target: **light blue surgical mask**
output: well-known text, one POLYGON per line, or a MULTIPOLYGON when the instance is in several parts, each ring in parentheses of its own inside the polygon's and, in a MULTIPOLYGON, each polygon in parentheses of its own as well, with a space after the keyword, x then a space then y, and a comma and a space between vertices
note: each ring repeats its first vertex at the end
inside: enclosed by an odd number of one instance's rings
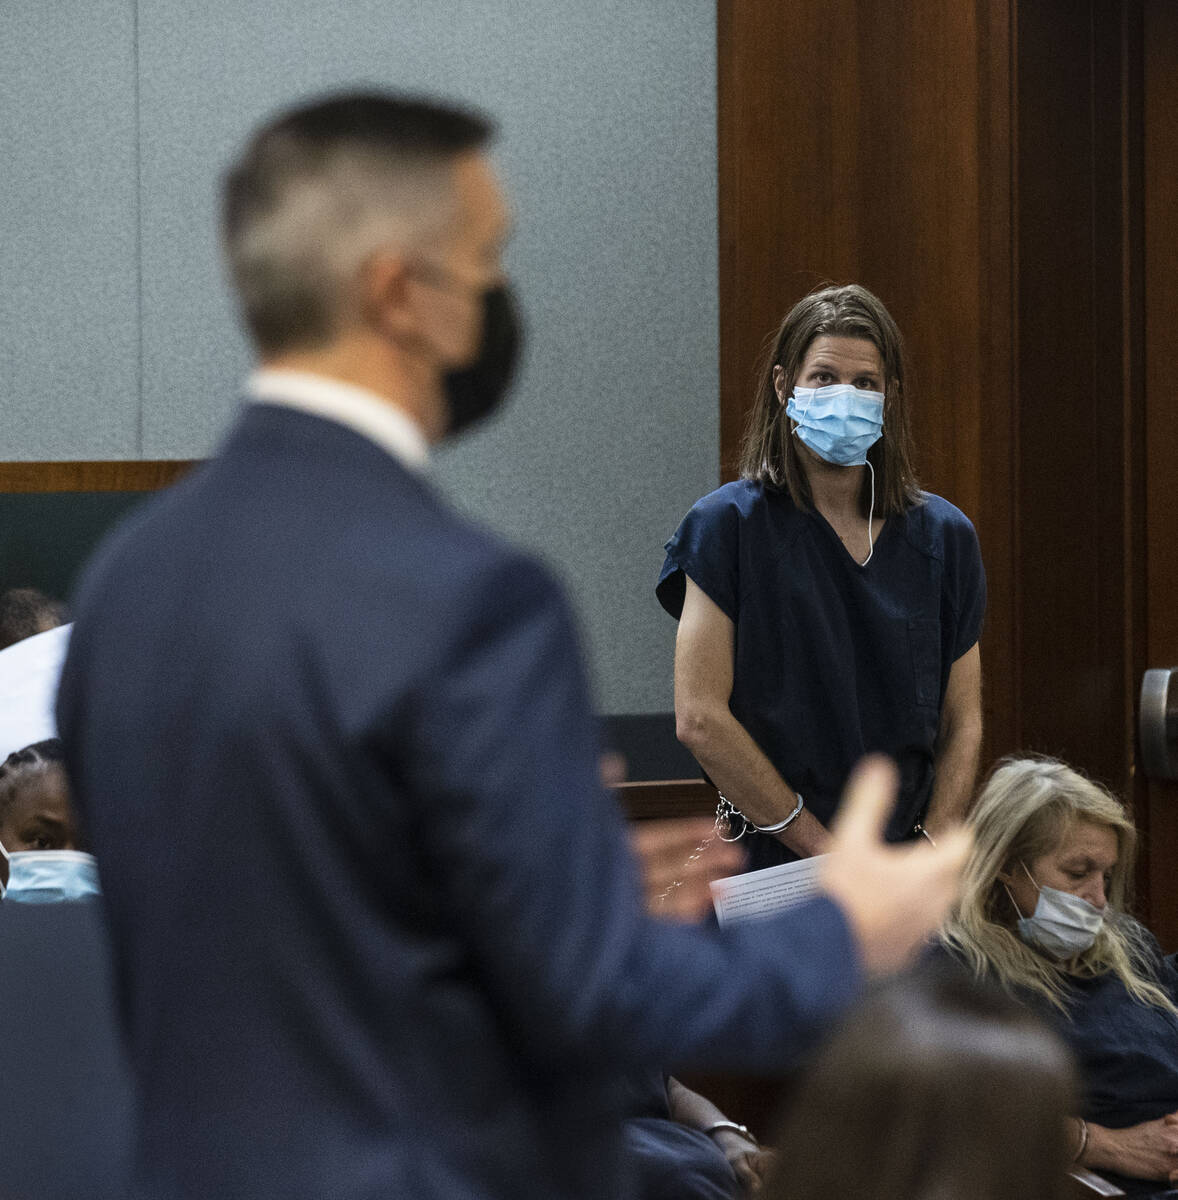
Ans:
POLYGON ((804 444, 826 462, 841 466, 864 465, 867 461, 867 452, 882 435, 885 393, 858 389, 850 385, 838 384, 814 389, 795 387, 786 407, 786 415, 796 422, 795 433, 804 444))
POLYGON ((84 852, 67 850, 16 851, 9 855, 10 873, 5 903, 52 903, 101 895, 95 857, 84 852))
POLYGON ((1040 949, 1057 960, 1064 961, 1084 952, 1092 946, 1103 925, 1105 913, 1077 895, 1047 886, 1039 886, 1023 863, 1028 877, 1038 890, 1038 899, 1033 915, 1024 918, 1011 894, 1010 899, 1019 913, 1018 932, 1023 941, 1040 949))

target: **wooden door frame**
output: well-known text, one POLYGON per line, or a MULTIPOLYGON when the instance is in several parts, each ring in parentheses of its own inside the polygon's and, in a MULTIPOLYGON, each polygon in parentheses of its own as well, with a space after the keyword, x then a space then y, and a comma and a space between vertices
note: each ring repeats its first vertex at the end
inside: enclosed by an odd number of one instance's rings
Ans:
MULTIPOLYGON (((1174 115, 1178 110, 1178 9, 1168 0, 1144 0, 1142 23, 1142 310, 1144 401, 1140 430, 1142 470, 1135 500, 1142 514, 1141 542, 1134 555, 1144 579, 1142 629, 1133 658, 1134 682, 1138 688, 1145 668, 1178 666, 1178 406, 1174 401, 1173 365, 1178 361, 1178 286, 1174 266, 1178 258, 1178 131, 1174 115)), ((1172 862, 1178 845, 1178 784, 1149 780, 1135 772, 1134 800, 1144 846, 1138 881, 1151 926, 1168 952, 1178 949, 1178 883, 1172 862)))

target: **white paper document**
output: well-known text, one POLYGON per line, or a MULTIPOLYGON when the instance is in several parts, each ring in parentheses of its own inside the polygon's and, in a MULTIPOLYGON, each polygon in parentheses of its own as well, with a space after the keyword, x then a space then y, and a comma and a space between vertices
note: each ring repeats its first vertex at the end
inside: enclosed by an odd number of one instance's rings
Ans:
POLYGON ((16 643, 0 652, 0 762, 10 753, 35 742, 56 736, 54 708, 58 684, 73 625, 64 625, 16 643))
POLYGON ((773 916, 795 907, 817 893, 819 886, 818 873, 824 856, 817 856, 713 881, 710 885, 714 908, 720 925, 724 926, 773 916))

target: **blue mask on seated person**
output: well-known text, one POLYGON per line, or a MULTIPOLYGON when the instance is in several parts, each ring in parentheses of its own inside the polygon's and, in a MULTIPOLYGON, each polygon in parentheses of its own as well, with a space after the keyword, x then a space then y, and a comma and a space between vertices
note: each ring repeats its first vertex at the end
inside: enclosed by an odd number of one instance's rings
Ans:
POLYGON ((850 385, 829 385, 814 389, 795 387, 786 407, 786 415, 796 422, 795 434, 819 457, 832 464, 841 466, 862 465, 867 462, 867 451, 881 438, 885 397, 884 393, 854 388, 850 385))
POLYGON ((1040 949, 1053 958, 1063 961, 1083 953, 1092 946, 1103 925, 1105 913, 1077 895, 1047 886, 1038 885, 1024 864, 1023 868, 1034 885, 1039 889, 1038 901, 1031 917, 1018 917, 1018 932, 1023 941, 1040 949))
POLYGON ((68 850, 36 850, 10 853, 10 873, 5 902, 50 903, 83 899, 101 894, 95 857, 84 852, 68 850))

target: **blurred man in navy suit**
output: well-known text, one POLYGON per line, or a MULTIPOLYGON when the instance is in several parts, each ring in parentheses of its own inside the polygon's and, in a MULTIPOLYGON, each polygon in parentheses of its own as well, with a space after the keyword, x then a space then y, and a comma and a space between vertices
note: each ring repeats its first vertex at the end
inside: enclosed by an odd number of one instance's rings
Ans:
POLYGON ((141 1193, 154 1199, 624 1198, 629 1185, 618 1125, 623 1074, 674 1060, 761 1071, 785 1064, 858 991, 864 972, 897 965, 937 920, 952 894, 963 847, 886 852, 875 840, 889 788, 885 766, 869 769, 826 876, 826 894, 787 916, 728 932, 649 918, 619 814, 598 780, 595 727, 568 605, 544 568, 453 512, 428 480, 428 447, 493 410, 509 383, 520 334, 500 258, 510 214, 485 152, 490 126, 468 111, 380 94, 350 94, 308 104, 257 133, 226 181, 223 238, 244 315, 261 359, 244 412, 213 459, 116 533, 86 574, 58 712, 79 802, 100 862, 131 1059, 141 1092, 136 1172, 141 1193))

